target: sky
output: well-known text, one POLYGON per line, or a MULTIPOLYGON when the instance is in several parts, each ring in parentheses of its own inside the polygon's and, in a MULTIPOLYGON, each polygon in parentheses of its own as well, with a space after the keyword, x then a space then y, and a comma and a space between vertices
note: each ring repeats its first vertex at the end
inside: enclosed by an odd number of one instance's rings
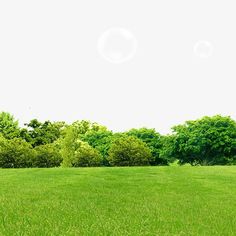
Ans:
POLYGON ((235 89, 236 71, 236 13, 236 4, 234 0, 215 1, 209 0, 167 0, 163 1, 149 0, 145 1, 121 0, 89 0, 83 1, 67 0, 43 0, 39 1, 25 0, 17 1, 9 0, 0 2, 0 110, 12 113, 22 124, 36 118, 42 121, 47 120, 63 120, 70 122, 77 120, 86 119, 100 123, 115 131, 121 131, 136 127, 148 127, 153 128, 162 133, 170 133, 170 128, 185 121, 199 118, 206 115, 222 114, 236 118, 236 93, 235 89))

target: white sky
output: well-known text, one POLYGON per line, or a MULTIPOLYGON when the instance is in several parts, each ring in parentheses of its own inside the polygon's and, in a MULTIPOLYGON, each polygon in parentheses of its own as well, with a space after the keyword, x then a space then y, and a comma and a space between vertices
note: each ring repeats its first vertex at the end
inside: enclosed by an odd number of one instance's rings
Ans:
POLYGON ((134 127, 153 127, 162 133, 168 132, 172 126, 188 120, 216 114, 229 115, 236 119, 236 91, 235 87, 236 73, 236 2, 227 0, 177 0, 170 1, 142 0, 75 0, 58 0, 22 1, 0 0, 0 110, 8 111, 12 113, 23 123, 35 118, 42 120, 63 120, 70 122, 80 119, 87 119, 101 123, 113 130, 124 130, 134 127), (114 35, 111 40, 116 49, 112 55, 118 58, 132 50, 132 40, 137 41, 137 49, 131 59, 122 63, 112 63, 99 53, 97 46, 107 29, 118 27, 126 30, 134 37, 131 41, 121 42, 114 35), (203 40, 210 46, 204 49, 201 45, 196 50, 196 45, 203 40), (200 57, 208 50, 212 50, 208 57, 200 57))

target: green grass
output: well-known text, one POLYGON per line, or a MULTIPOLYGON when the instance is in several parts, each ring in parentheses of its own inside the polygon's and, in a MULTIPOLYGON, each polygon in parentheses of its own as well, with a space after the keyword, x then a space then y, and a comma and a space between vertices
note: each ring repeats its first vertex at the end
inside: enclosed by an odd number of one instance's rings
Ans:
POLYGON ((44 235, 91 235, 95 236, 100 235, 180 235, 218 235, 223 236, 236 235, 236 167, 139 167, 137 168, 101 168, 67 169, 38 169, 0 170, 0 235, 44 235))

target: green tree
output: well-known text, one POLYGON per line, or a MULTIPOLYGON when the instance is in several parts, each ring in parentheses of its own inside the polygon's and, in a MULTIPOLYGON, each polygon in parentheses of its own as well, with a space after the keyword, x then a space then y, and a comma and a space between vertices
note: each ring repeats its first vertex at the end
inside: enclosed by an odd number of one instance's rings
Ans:
POLYGON ((109 163, 113 166, 138 166, 149 165, 152 157, 151 151, 148 147, 146 143, 143 142, 139 139, 135 137, 131 136, 123 135, 123 137, 116 138, 113 142, 109 151, 109 158, 108 156, 109 163))
POLYGON ((173 163, 175 161, 176 161, 175 155, 173 153, 173 148, 175 145, 175 135, 171 134, 169 134, 161 137, 162 141, 161 140, 162 144, 159 154, 159 157, 167 161, 168 164, 173 163))
POLYGON ((62 166, 64 167, 68 167, 72 166, 73 159, 75 158, 75 154, 77 150, 80 146, 81 140, 87 141, 85 137, 88 133, 93 132, 105 131, 108 129, 104 126, 100 125, 99 124, 90 122, 90 121, 83 120, 81 121, 77 121, 66 127, 63 137, 60 141, 61 151, 63 159, 62 166))
POLYGON ((171 152, 173 156, 179 160, 180 164, 190 163, 192 165, 217 165, 236 164, 236 122, 229 117, 223 117, 218 115, 211 117, 204 117, 200 119, 193 121, 187 121, 185 124, 176 126, 173 128, 174 134, 172 142, 172 148, 171 152))
POLYGON ((0 115, 0 134, 2 134, 4 138, 10 139, 14 138, 19 137, 20 131, 19 125, 17 120, 9 113, 5 112, 1 112, 0 115))
POLYGON ((103 158, 102 163, 103 166, 108 166, 109 164, 108 159, 107 161, 108 152, 110 148, 113 139, 113 135, 112 131, 100 129, 101 130, 92 130, 86 133, 85 135, 81 136, 81 139, 86 142, 91 146, 96 149, 100 152, 103 158))
POLYGON ((74 128, 76 133, 77 132, 80 135, 85 135, 87 132, 92 131, 107 130, 107 128, 106 127, 99 124, 95 122, 91 122, 86 120, 81 120, 83 121, 77 121, 73 122, 71 126, 75 127, 74 128))
POLYGON ((78 149, 80 145, 79 134, 74 126, 70 126, 66 128, 64 136, 62 139, 58 141, 59 145, 60 145, 61 153, 63 159, 62 166, 65 167, 71 167, 74 159, 75 157, 76 150, 78 149))
POLYGON ((163 144, 162 140, 162 136, 159 133, 154 130, 156 129, 141 128, 139 129, 132 129, 130 130, 125 134, 136 137, 143 141, 150 148, 152 155, 151 165, 168 165, 168 160, 162 156, 161 158, 160 154, 163 144))
POLYGON ((26 125, 27 128, 22 129, 21 132, 21 137, 25 139, 28 142, 34 147, 38 146, 52 143, 58 139, 61 135, 66 125, 64 122, 54 122, 46 121, 42 123, 37 120, 38 119, 33 119, 27 124, 26 125))

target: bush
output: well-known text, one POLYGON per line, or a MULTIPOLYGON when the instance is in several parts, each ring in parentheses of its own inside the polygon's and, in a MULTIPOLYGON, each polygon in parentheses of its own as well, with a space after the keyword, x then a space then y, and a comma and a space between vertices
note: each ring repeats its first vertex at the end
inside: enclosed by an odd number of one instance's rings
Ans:
POLYGON ((36 154, 34 161, 34 167, 45 168, 56 167, 60 166, 62 161, 62 157, 60 152, 58 148, 53 144, 48 144, 44 145, 38 146, 35 148, 36 154))
POLYGON ((146 144, 139 139, 135 137, 131 136, 122 136, 124 137, 119 137, 113 141, 113 142, 109 151, 109 155, 108 159, 110 163, 110 165, 115 166, 138 166, 149 165, 152 157, 151 151, 146 144))
POLYGON ((75 167, 88 167, 101 166, 101 165, 103 158, 101 154, 95 148, 91 147, 88 143, 80 141, 80 147, 76 150, 75 155, 72 162, 72 166, 75 167))
POLYGON ((147 145, 151 151, 152 155, 152 159, 150 163, 152 165, 168 165, 168 160, 162 156, 160 156, 161 149, 163 148, 163 138, 159 133, 154 130, 156 129, 141 128, 139 129, 132 129, 125 133, 127 134, 127 135, 136 137, 143 141, 143 142, 147 144, 147 145))
POLYGON ((25 141, 21 139, 16 138, 9 140, 6 139, 2 137, 0 137, 0 167, 3 168, 21 168, 32 167, 35 155, 35 151, 33 150, 32 146, 25 141))

